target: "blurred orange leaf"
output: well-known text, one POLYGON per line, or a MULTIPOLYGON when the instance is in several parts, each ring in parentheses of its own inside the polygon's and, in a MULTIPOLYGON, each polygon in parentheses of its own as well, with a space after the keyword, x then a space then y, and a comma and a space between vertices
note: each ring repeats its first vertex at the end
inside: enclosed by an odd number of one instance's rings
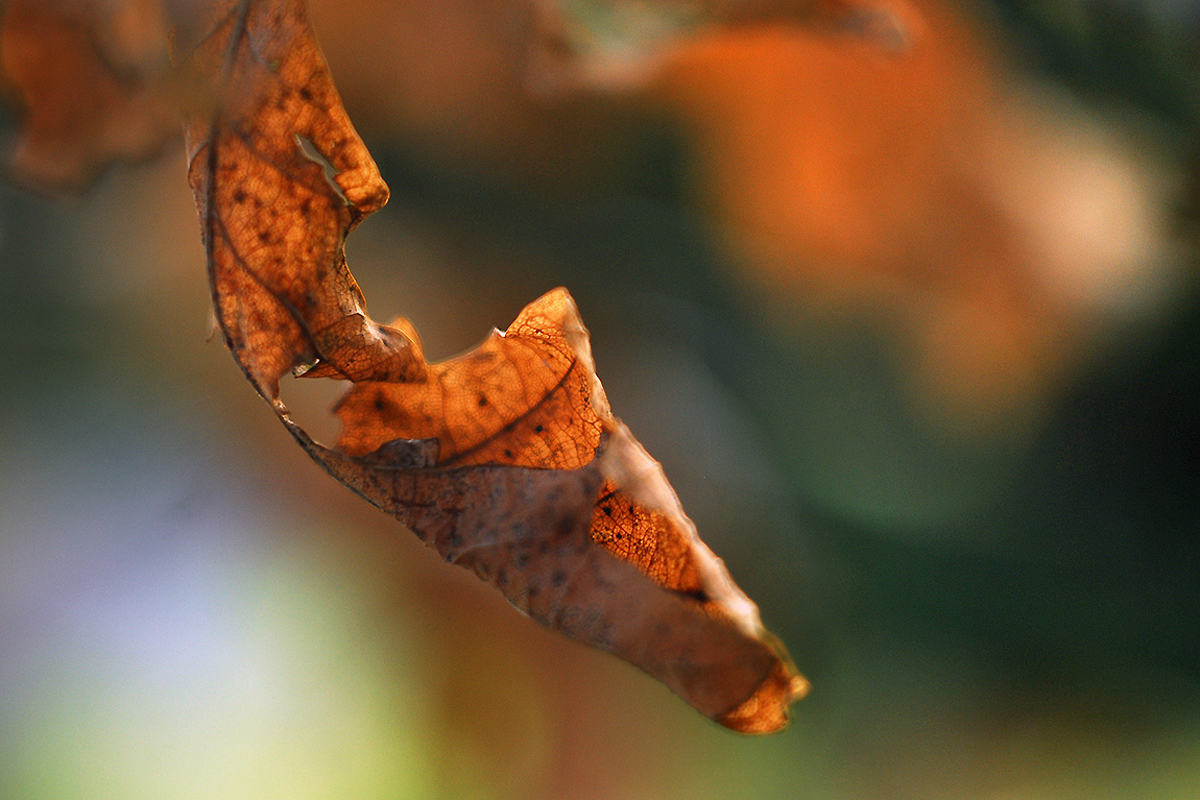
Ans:
POLYGON ((154 155, 179 129, 178 101, 174 91, 166 44, 167 19, 160 0, 11 0, 6 4, 0 36, 4 76, 16 89, 26 109, 21 135, 10 157, 11 169, 20 181, 43 188, 77 190, 88 186, 111 162, 139 161, 154 155))
POLYGON ((958 5, 938 0, 889 0, 889 10, 906 33, 907 47, 894 51, 844 37, 838 41, 784 24, 697 37, 673 53, 652 86, 653 97, 675 113, 689 132, 701 198, 728 251, 730 274, 755 303, 756 317, 772 336, 784 338, 814 319, 854 318, 882 335, 898 366, 897 375, 919 417, 959 441, 1010 435, 1013 425, 1035 424, 1045 400, 1084 351, 1089 310, 1076 298, 1084 277, 1139 261, 1121 242, 1137 240, 1106 204, 1133 218, 1141 202, 1133 191, 1105 192, 1118 181, 1080 183, 1079 175, 1120 174, 1127 168, 1102 147, 1091 145, 1080 126, 1056 120, 1013 89, 996 46, 958 5), (1072 216, 1106 218, 1108 229, 1083 230, 1072 216), (1056 286, 1064 272, 1073 276, 1066 292, 1056 286))
POLYGON ((445 363, 427 364, 415 333, 406 321, 381 326, 367 317, 361 293, 346 266, 343 245, 348 232, 387 201, 388 190, 342 107, 300 0, 245 0, 216 6, 212 27, 187 58, 207 90, 186 121, 190 179, 197 199, 219 325, 237 362, 301 446, 333 476, 408 526, 444 557, 492 583, 519 609, 572 638, 614 652, 663 681, 701 712, 736 731, 768 733, 785 725, 787 705, 808 690, 780 645, 762 626, 755 605, 736 587, 723 565, 700 540, 658 465, 612 414, 592 364, 588 335, 566 290, 555 290, 527 307, 505 333, 496 332, 477 349, 445 363), (318 444, 289 417, 279 395, 279 380, 288 373, 351 380, 352 387, 337 408, 345 430, 335 448, 318 444))

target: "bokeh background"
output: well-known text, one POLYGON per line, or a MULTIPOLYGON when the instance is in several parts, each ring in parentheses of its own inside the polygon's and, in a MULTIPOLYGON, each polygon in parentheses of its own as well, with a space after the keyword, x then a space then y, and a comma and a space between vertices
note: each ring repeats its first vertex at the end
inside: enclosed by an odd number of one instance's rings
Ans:
MULTIPOLYGON (((213 337, 198 228, 179 146, 147 166, 113 169, 90 194, 64 203, 3 186, 0 194, 0 798, 175 798, 918 799, 1200 798, 1200 301, 1196 281, 1200 167, 1200 8, 1186 0, 918 1, 866 8, 838 25, 802 20, 775 6, 732 25, 683 4, 562 2, 551 14, 515 0, 315 0, 314 21, 346 103, 394 192, 391 204, 352 235, 348 257, 376 319, 409 316, 435 358, 467 349, 545 290, 565 284, 579 303, 613 407, 661 462, 697 525, 815 685, 782 735, 747 739, 718 728, 634 668, 541 630, 467 573, 444 565, 403 528, 328 479, 298 451, 213 337)), ((341 389, 299 380, 283 390, 301 422, 328 442, 337 432, 327 409, 341 389)))

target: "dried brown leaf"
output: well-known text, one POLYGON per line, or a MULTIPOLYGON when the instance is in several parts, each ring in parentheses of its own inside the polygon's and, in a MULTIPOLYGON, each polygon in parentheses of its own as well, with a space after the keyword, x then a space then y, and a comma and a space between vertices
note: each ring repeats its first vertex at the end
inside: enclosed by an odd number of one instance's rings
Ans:
POLYGON ((76 191, 87 186, 114 161, 136 162, 150 157, 179 132, 178 102, 167 55, 167 18, 160 0, 8 0, 0 30, 0 46, 5 77, 16 89, 26 110, 19 140, 10 157, 10 168, 20 181, 41 188, 76 191))
POLYGON ((194 110, 188 122, 189 177, 197 198, 218 321, 235 359, 303 448, 333 476, 405 524, 445 558, 474 571, 530 616, 582 642, 614 652, 663 681, 704 714, 740 732, 771 732, 785 725, 787 705, 808 689, 780 646, 760 624, 757 608, 735 585, 722 564, 700 540, 660 469, 611 412, 593 367, 588 335, 566 290, 555 290, 527 307, 510 327, 458 359, 429 365, 408 322, 382 326, 371 321, 344 258, 344 236, 389 196, 375 165, 345 114, 299 0, 246 1, 220 6, 190 61, 219 103, 194 110), (319 445, 288 416, 279 396, 279 380, 289 372, 348 379, 354 384, 337 408, 344 430, 335 448, 319 445))

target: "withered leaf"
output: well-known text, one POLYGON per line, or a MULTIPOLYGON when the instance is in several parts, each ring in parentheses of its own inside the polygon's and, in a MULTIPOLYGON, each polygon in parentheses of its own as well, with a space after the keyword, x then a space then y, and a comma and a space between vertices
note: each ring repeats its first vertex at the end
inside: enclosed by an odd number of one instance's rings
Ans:
POLYGON ((86 187, 110 164, 117 161, 136 162, 152 156, 179 131, 178 100, 167 54, 167 22, 162 0, 9 0, 4 10, 0 39, 4 77, 16 88, 26 109, 21 132, 10 158, 10 168, 19 181, 44 189, 77 190, 86 187))
POLYGON ((187 125, 189 176, 198 204, 218 321, 236 361, 302 447, 334 477, 406 525, 445 558, 475 571, 531 617, 577 640, 609 650, 662 680, 701 712, 736 731, 768 733, 785 725, 787 705, 808 690, 784 651, 759 621, 758 611, 696 534, 659 467, 612 414, 593 367, 588 335, 566 290, 555 290, 528 306, 504 334, 497 331, 477 349, 444 363, 428 364, 412 326, 401 320, 387 327, 371 321, 344 258, 344 238, 363 218, 386 203, 388 190, 342 107, 299 0, 246 0, 217 7, 212 30, 188 57, 217 102, 192 110, 187 125), (279 380, 288 373, 349 379, 353 385, 336 408, 344 429, 335 447, 321 446, 290 418, 279 397, 279 380))

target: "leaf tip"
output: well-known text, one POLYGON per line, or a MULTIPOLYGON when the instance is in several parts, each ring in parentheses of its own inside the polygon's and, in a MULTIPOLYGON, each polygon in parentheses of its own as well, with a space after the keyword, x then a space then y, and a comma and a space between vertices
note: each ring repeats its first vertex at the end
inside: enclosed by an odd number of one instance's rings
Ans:
POLYGON ((777 732, 786 728, 789 722, 788 711, 790 704, 805 697, 811 688, 809 681, 783 661, 779 661, 752 696, 717 720, 722 725, 739 733, 762 734, 777 732))

